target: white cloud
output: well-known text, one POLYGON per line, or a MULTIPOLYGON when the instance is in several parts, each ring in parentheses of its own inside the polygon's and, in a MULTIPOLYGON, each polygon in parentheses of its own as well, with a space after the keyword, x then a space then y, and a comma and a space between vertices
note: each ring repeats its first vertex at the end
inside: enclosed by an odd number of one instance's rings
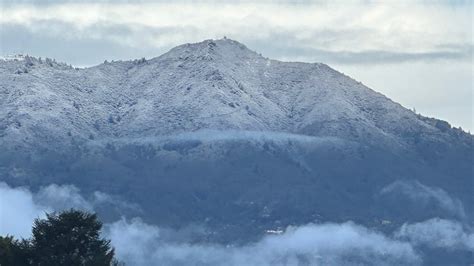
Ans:
POLYGON ((42 188, 33 196, 34 201, 39 204, 43 206, 49 206, 55 210, 62 210, 72 208, 86 210, 90 211, 93 210, 93 205, 83 198, 80 194, 80 190, 76 187, 72 185, 67 185, 59 186, 55 184, 50 185, 42 188))
POLYGON ((432 247, 450 249, 465 249, 474 251, 474 234, 470 233, 466 233, 461 223, 454 221, 435 218, 423 222, 411 224, 405 224, 396 232, 395 237, 398 239, 407 240, 417 246, 422 245, 432 247))
POLYGON ((31 233, 31 227, 33 220, 39 217, 44 217, 45 212, 53 210, 51 208, 37 204, 33 199, 33 195, 27 188, 18 188, 12 189, 6 184, 0 181, 0 235, 11 235, 17 237, 29 237, 31 233))
POLYGON ((436 187, 432 187, 424 185, 417 181, 401 181, 397 180, 381 190, 381 195, 388 195, 392 196, 396 199, 410 199, 415 204, 421 207, 430 206, 431 202, 446 212, 454 215, 462 219, 466 217, 463 204, 460 200, 452 197, 444 190, 436 187))
POLYGON ((152 262, 152 253, 158 250, 157 240, 160 238, 160 230, 156 227, 143 223, 140 219, 135 219, 128 223, 125 219, 121 219, 121 220, 105 226, 106 231, 105 235, 112 240, 116 253, 120 260, 128 262, 127 264, 133 263, 135 265, 147 265, 147 262, 152 262))
POLYGON ((35 218, 44 218, 46 213, 74 208, 80 210, 93 211, 99 207, 116 208, 120 210, 125 211, 132 208, 136 210, 140 211, 139 207, 129 203, 120 200, 107 194, 97 191, 89 198, 84 198, 81 194, 79 189, 72 185, 60 185, 52 184, 40 188, 36 193, 32 193, 27 187, 19 187, 13 188, 0 181, 0 235, 11 235, 21 238, 28 238, 31 234, 31 227, 35 218))
MULTIPOLYGON (((281 46, 283 41, 288 48, 304 51, 308 48, 307 58, 313 50, 362 52, 366 51, 411 52, 442 52, 457 51, 453 44, 472 44, 470 28, 471 23, 469 6, 451 7, 415 3, 367 4, 356 1, 352 3, 311 3, 297 4, 285 2, 274 3, 270 2, 251 3, 247 2, 216 2, 208 1, 199 3, 180 2, 168 3, 163 2, 113 3, 62 3, 46 5, 35 5, 27 4, 6 6, 0 20, 0 24, 24 25, 33 32, 65 38, 81 39, 85 38, 109 40, 135 48, 142 47, 169 48, 182 43, 200 41, 207 38, 218 38, 225 35, 248 43, 263 43, 267 46, 281 46)), ((284 58, 286 54, 279 54, 278 58, 284 58)))
POLYGON ((229 246, 214 244, 193 244, 185 242, 171 242, 160 237, 160 228, 145 224, 137 219, 130 221, 122 220, 107 226, 106 235, 111 238, 112 242, 116 248, 117 256, 127 264, 140 265, 244 265, 252 266, 279 265, 389 265, 417 265, 422 261, 409 243, 390 239, 381 234, 349 222, 341 224, 311 224, 304 226, 288 228, 285 232, 280 235, 267 236, 257 242, 241 246, 229 246), (133 248, 129 243, 134 243, 133 248))
MULTIPOLYGON (((160 228, 154 225, 148 224, 137 218, 131 220, 123 219, 104 225, 103 236, 111 240, 116 252, 118 259, 130 265, 263 265, 421 265, 423 254, 419 247, 440 248, 448 250, 474 250, 474 234, 460 222, 435 218, 423 222, 402 225, 391 237, 351 222, 340 223, 312 224, 288 227, 282 234, 265 236, 259 241, 242 245, 193 242, 187 229, 183 232, 160 228)), ((0 235, 10 234, 16 237, 29 237, 34 218, 43 217, 45 211, 52 211, 56 208, 69 208, 65 202, 70 202, 73 206, 90 208, 94 206, 94 200, 88 201, 81 196, 79 190, 73 186, 60 186, 53 184, 40 189, 38 193, 33 193, 25 188, 12 188, 4 183, 0 183, 0 235), (40 205, 36 200, 42 201, 40 205)), ((109 200, 109 196, 102 194, 92 199, 109 200)))

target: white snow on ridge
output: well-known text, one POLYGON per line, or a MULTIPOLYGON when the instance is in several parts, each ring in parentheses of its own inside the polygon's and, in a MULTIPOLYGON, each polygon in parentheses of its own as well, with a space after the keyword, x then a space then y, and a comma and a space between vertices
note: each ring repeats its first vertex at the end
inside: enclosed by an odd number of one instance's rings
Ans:
POLYGON ((0 60, 5 61, 23 61, 25 59, 25 55, 21 54, 11 54, 13 55, 0 56, 0 60))
POLYGON ((0 60, 0 136, 31 143, 38 139, 70 142, 71 138, 84 139, 152 137, 197 131, 203 129, 222 131, 251 131, 280 132, 313 136, 329 136, 352 139, 359 139, 392 145, 403 145, 402 137, 421 133, 436 138, 444 138, 445 133, 407 109, 323 64, 290 63, 267 59, 248 49, 244 45, 229 39, 222 39, 182 45, 157 58, 105 63, 94 67, 78 69, 47 59, 43 60, 27 56, 23 61, 0 60))

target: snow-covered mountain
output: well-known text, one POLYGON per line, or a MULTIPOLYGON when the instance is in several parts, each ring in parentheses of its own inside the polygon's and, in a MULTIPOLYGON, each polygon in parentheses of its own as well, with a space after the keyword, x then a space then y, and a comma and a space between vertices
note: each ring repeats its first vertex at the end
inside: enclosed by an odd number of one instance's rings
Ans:
POLYGON ((0 65, 0 77, 2 81, 0 105, 2 114, 1 119, 0 135, 35 142, 36 138, 45 139, 49 136, 66 140, 71 138, 136 137, 167 135, 204 129, 284 132, 314 136, 332 136, 402 146, 413 140, 419 133, 433 140, 449 140, 452 135, 463 135, 442 121, 424 119, 380 94, 323 64, 294 63, 282 62, 265 58, 229 38, 179 46, 161 56, 153 59, 105 63, 91 68, 77 69, 48 60, 27 57, 23 60, 3 60, 0 65))
POLYGON ((25 56, 0 59, 0 179, 15 185, 28 185, 34 188, 51 183, 75 184, 85 192, 104 191, 140 205, 150 222, 180 227, 190 223, 207 224, 216 231, 215 239, 226 242, 230 239, 248 240, 268 230, 315 221, 354 221, 388 231, 408 221, 419 221, 433 217, 456 218, 471 225, 473 214, 473 136, 440 120, 421 116, 324 64, 314 63, 283 62, 265 58, 233 40, 222 39, 178 46, 155 59, 108 62, 89 68, 75 68, 52 60, 25 56), (441 192, 454 198, 451 205, 442 202, 441 192))

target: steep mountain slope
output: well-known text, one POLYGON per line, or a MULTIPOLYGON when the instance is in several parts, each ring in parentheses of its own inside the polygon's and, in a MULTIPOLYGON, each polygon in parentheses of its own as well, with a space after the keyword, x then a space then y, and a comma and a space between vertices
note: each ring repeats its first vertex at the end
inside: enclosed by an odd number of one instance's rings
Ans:
POLYGON ((55 131, 55 136, 67 138, 67 134, 81 138, 96 137, 136 137, 165 135, 202 129, 275 131, 316 136, 330 135, 379 143, 383 141, 391 145, 402 145, 420 133, 433 140, 449 140, 451 131, 442 130, 443 122, 437 121, 433 124, 357 82, 323 64, 289 63, 266 59, 251 51, 241 44, 232 40, 224 39, 180 46, 159 57, 149 60, 105 63, 95 67, 83 69, 75 69, 51 62, 43 62, 33 58, 16 61, 3 61, 1 66, 2 90, 2 135, 15 135, 17 130, 24 138, 55 131), (26 125, 23 127, 15 127, 15 123, 26 125))
POLYGON ((145 219, 155 223, 178 227, 193 223, 203 224, 212 229, 211 239, 226 242, 234 240, 248 241, 270 229, 317 221, 354 221, 389 232, 406 221, 421 221, 433 217, 457 219, 472 225, 473 211, 473 136, 450 126, 447 122, 418 115, 354 80, 322 64, 283 62, 264 58, 234 40, 222 39, 178 46, 162 56, 148 60, 109 62, 90 68, 78 69, 52 61, 29 57, 0 61, 0 179, 14 185, 28 185, 34 188, 51 183, 75 184, 88 194, 98 189, 140 205, 145 219), (451 206, 441 202, 439 195, 431 191, 441 191, 453 198, 451 206))

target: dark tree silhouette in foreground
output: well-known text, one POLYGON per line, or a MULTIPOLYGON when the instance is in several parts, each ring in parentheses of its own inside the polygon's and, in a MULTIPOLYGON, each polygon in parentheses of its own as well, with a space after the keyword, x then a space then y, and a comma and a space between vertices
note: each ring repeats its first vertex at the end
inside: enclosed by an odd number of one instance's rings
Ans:
POLYGON ((30 265, 32 261, 32 248, 28 240, 21 240, 23 241, 16 240, 11 236, 4 237, 0 236, 0 265, 2 266, 17 265, 21 266, 22 265, 30 265))
POLYGON ((47 214, 46 219, 36 219, 33 226, 31 239, 19 241, 15 240, 11 237, 0 237, 0 265, 60 265, 81 266, 92 265, 96 266, 109 265, 119 265, 114 258, 114 250, 111 246, 110 241, 100 237, 100 231, 102 227, 102 223, 98 220, 97 215, 71 209, 60 213, 47 214))

